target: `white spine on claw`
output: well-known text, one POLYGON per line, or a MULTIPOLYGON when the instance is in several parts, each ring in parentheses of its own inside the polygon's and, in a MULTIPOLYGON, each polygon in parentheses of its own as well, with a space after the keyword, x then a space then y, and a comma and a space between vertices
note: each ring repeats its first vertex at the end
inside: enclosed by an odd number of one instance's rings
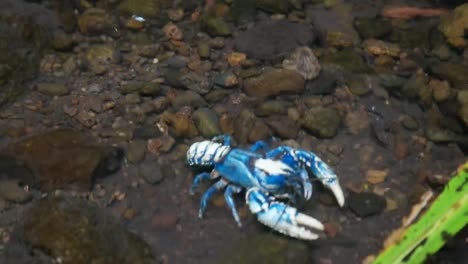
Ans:
POLYGON ((293 169, 288 166, 284 163, 283 162, 270 159, 259 159, 255 161, 255 167, 265 172, 270 175, 276 175, 289 174, 293 172, 293 169))

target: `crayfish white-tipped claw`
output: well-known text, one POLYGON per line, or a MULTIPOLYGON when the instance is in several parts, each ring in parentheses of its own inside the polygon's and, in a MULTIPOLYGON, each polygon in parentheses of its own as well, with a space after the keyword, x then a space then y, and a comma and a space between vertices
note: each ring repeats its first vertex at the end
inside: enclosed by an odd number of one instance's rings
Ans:
POLYGON ((296 226, 290 226, 284 233, 288 234, 290 236, 305 240, 315 240, 319 238, 319 235, 312 232, 302 227, 296 226))
POLYGON ((344 194, 342 189, 340 185, 338 183, 334 183, 336 184, 330 185, 328 186, 330 190, 331 190, 335 197, 340 207, 343 207, 345 202, 344 194))
POLYGON ((300 213, 299 212, 295 219, 297 223, 298 224, 302 226, 303 226, 315 229, 322 231, 324 230, 324 227, 322 223, 316 219, 307 215, 300 213))

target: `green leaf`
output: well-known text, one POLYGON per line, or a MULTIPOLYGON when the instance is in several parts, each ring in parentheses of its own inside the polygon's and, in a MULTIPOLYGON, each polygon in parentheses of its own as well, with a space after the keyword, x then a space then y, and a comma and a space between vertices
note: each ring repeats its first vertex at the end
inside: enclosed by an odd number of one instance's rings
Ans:
POLYGON ((375 259, 374 264, 392 264, 407 263, 412 264, 423 263, 427 256, 434 254, 445 244, 448 238, 452 237, 468 223, 468 162, 458 169, 457 175, 452 178, 443 191, 423 216, 415 223, 410 226, 405 230, 401 239, 397 242, 386 249, 375 259))

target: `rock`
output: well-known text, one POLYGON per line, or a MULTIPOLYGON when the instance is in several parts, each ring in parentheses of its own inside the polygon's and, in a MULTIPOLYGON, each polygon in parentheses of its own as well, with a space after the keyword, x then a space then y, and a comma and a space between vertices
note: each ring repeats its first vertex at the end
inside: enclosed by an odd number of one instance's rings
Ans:
POLYGON ((362 38, 365 39, 375 38, 378 39, 387 35, 392 31, 392 26, 390 21, 379 18, 359 17, 354 20, 354 26, 362 38))
POLYGON ((303 127, 312 134, 320 138, 332 138, 337 134, 340 123, 341 122, 340 117, 334 109, 330 108, 319 107, 315 107, 307 111, 301 119, 300 122, 302 127, 303 127))
POLYGON ((359 35, 353 26, 353 22, 354 18, 352 14, 352 7, 351 3, 345 3, 345 1, 337 1, 335 5, 329 9, 327 9, 319 5, 312 6, 306 10, 307 17, 311 17, 315 28, 324 35, 326 43, 331 46, 340 47, 347 47, 358 44, 360 41, 359 35))
POLYGON ((164 111, 160 117, 162 122, 169 126, 169 130, 173 136, 178 137, 185 137, 190 138, 194 137, 198 135, 198 131, 196 127, 193 123, 189 115, 180 111, 176 113, 172 113, 168 111, 164 111))
POLYGON ((162 172, 160 166, 155 162, 145 162, 138 165, 138 176, 144 179, 146 183, 153 185, 154 184, 158 184, 162 182, 164 180, 165 176, 162 172))
POLYGON ((167 11, 169 19, 171 19, 173 21, 177 22, 183 19, 184 15, 184 10, 181 8, 173 8, 175 9, 170 9, 167 11))
POLYGON ((240 66, 242 62, 246 60, 247 58, 246 54, 245 53, 237 52, 232 52, 227 55, 227 60, 229 64, 229 65, 234 66, 240 66))
POLYGON ((23 162, 13 157, 7 156, 0 153, 0 180, 4 180, 15 181, 22 184, 22 185, 26 185, 30 188, 35 186, 35 178, 33 173, 29 167, 23 162))
POLYGON ((442 17, 439 26, 439 30, 443 32, 446 37, 448 42, 455 47, 459 48, 468 47, 468 42, 466 39, 466 32, 468 29, 468 3, 459 6, 454 9, 448 16, 442 17))
POLYGON ((464 123, 465 127, 468 127, 468 90, 462 90, 464 91, 459 91, 457 95, 457 100, 459 104, 459 107, 457 113, 459 117, 464 123))
POLYGON ((97 44, 89 47, 89 48, 84 55, 84 60, 87 66, 93 73, 98 74, 102 74, 107 71, 107 68, 110 63, 116 63, 120 62, 121 58, 120 54, 117 50, 110 46, 106 45, 97 44))
POLYGON ((124 210, 122 214, 122 217, 126 220, 130 221, 131 220, 135 218, 133 217, 135 217, 137 213, 135 209, 131 208, 128 208, 124 210))
POLYGON ((143 29, 145 26, 145 21, 143 20, 137 19, 137 17, 132 17, 128 19, 127 19, 125 23, 125 27, 128 29, 136 31, 143 29))
POLYGON ((1 151, 7 155, 13 156, 19 161, 24 162, 31 171, 36 172, 35 180, 43 191, 51 191, 55 189, 61 189, 72 186, 77 187, 83 190, 89 190, 95 177, 100 177, 120 169, 120 161, 123 155, 121 150, 110 147, 106 147, 93 144, 88 135, 73 130, 63 129, 59 129, 47 133, 34 136, 14 144, 8 146, 1 151))
POLYGON ((52 40, 52 45, 55 50, 62 51, 67 51, 71 50, 76 43, 75 42, 71 36, 62 32, 58 31, 60 32, 55 33, 52 40))
POLYGON ((198 42, 197 50, 198 54, 202 59, 206 59, 210 57, 210 48, 211 48, 208 42, 204 41, 203 41, 199 43, 198 42))
POLYGON ((110 16, 105 10, 98 8, 89 8, 79 17, 78 22, 78 26, 81 33, 85 35, 98 35, 107 33, 111 33, 114 27, 110 16))
POLYGON ((186 74, 185 74, 180 77, 180 81, 184 87, 185 86, 188 89, 192 90, 200 94, 204 94, 208 93, 211 89, 212 85, 209 79, 194 72, 190 72, 186 74))
POLYGON ((363 96, 368 94, 371 92, 370 87, 371 85, 367 83, 364 77, 360 77, 354 76, 353 77, 352 79, 347 81, 347 84, 350 92, 355 95, 359 96, 363 96))
POLYGON ((417 98, 422 90, 427 86, 428 81, 428 77, 424 74, 414 74, 403 86, 401 89, 401 95, 411 99, 417 98))
POLYGON ((323 70, 319 76, 315 79, 311 81, 308 81, 306 84, 305 90, 309 93, 313 95, 326 95, 334 93, 337 83, 337 77, 335 73, 327 70, 323 70))
POLYGON ((213 103, 221 101, 226 98, 231 94, 231 92, 225 89, 212 89, 209 93, 204 96, 209 103, 213 103))
POLYGON ((466 89, 468 88, 468 67, 467 65, 449 62, 441 62, 431 66, 431 70, 433 74, 441 78, 449 81, 455 88, 466 89))
POLYGON ((99 208, 85 200, 77 198, 63 198, 50 196, 37 202, 26 214, 24 224, 20 225, 21 232, 18 236, 19 243, 24 243, 34 251, 42 251, 56 259, 60 259, 64 263, 70 263, 85 264, 91 261, 99 263, 155 263, 156 260, 149 245, 143 240, 120 225, 109 215, 99 208))
POLYGON ((219 124, 219 117, 215 111, 208 108, 199 108, 193 113, 192 117, 198 130, 203 137, 211 139, 215 136, 222 134, 222 131, 219 124))
POLYGON ((270 128, 266 125, 264 121, 260 119, 256 119, 252 128, 248 136, 248 141, 252 143, 261 140, 265 140, 271 137, 271 132, 270 128))
MULTIPOLYGON (((20 6, 20 10, 14 11, 10 5, 14 3, 20 4, 24 2, 14 1, 1 1, 0 6, 0 34, 2 37, 0 40, 0 107, 6 103, 14 101, 18 96, 27 90, 29 86, 24 83, 35 77, 38 71, 41 58, 44 51, 49 45, 49 39, 48 28, 40 22, 39 24, 33 16, 26 16, 26 8, 20 6), (7 15, 3 14, 5 11, 7 15)), ((44 14, 50 18, 50 21, 54 21, 54 15, 41 6, 36 5, 36 8, 33 14, 44 14)))
POLYGON ((393 144, 393 153, 395 157, 399 160, 401 160, 408 156, 410 154, 410 150, 408 145, 408 141, 410 141, 404 137, 401 133, 396 133, 393 144))
POLYGON ((287 0, 255 0, 255 5, 257 8, 267 12, 274 13, 276 13, 287 14, 289 9, 289 1, 287 0))
POLYGON ((200 25, 201 29, 209 34, 214 37, 218 36, 227 37, 225 36, 229 36, 233 33, 232 32, 230 25, 221 17, 215 16, 216 15, 207 14, 202 17, 200 21, 200 25))
POLYGON ((410 49, 418 48, 421 49, 430 49, 430 35, 434 28, 434 23, 427 23, 426 20, 420 20, 418 21, 414 21, 413 20, 411 24, 402 22, 400 26, 394 27, 390 36, 389 39, 390 42, 397 43, 400 47, 410 49))
POLYGON ((171 22, 170 22, 163 27, 162 30, 165 34, 168 39, 175 40, 182 40, 183 38, 183 31, 176 25, 171 22))
POLYGON ((376 56, 385 55, 387 55, 391 57, 399 57, 401 50, 398 46, 398 45, 380 40, 374 39, 366 39, 362 44, 363 48, 369 53, 376 56))
POLYGON ((438 58, 443 61, 446 61, 450 59, 452 55, 451 51, 448 45, 447 45, 442 44, 437 46, 432 49, 432 54, 433 54, 438 58))
POLYGON ((369 183, 374 184, 378 184, 384 182, 384 181, 388 175, 389 171, 388 169, 380 170, 371 169, 366 172, 366 179, 369 183))
POLYGON ((334 53, 325 54, 321 61, 322 65, 327 64, 335 65, 343 69, 353 73, 371 73, 372 71, 370 67, 365 63, 362 57, 351 48, 346 48, 334 53))
POLYGON ((269 100, 261 103, 255 108, 255 114, 260 117, 262 117, 274 115, 279 115, 286 114, 287 110, 287 107, 292 105, 285 101, 275 100, 269 100))
POLYGON ((415 131, 418 130, 419 127, 418 122, 414 117, 407 115, 403 116, 403 117, 401 121, 401 124, 407 129, 411 131, 415 131))
POLYGON ((128 145, 128 147, 126 155, 127 160, 132 163, 139 163, 144 160, 145 156, 146 148, 146 142, 142 140, 132 140, 128 145))
POLYGON ((432 95, 434 100, 439 103, 443 102, 449 99, 453 92, 451 91, 450 84, 446 81, 442 81, 434 79, 430 79, 429 86, 433 93, 432 95))
POLYGON ((289 58, 284 60, 282 64, 284 69, 294 70, 300 74, 306 80, 311 80, 317 77, 321 71, 321 67, 319 63, 312 50, 308 47, 300 47, 295 50, 289 58))
POLYGON ((28 188, 26 184, 16 179, 0 179, 0 198, 11 202, 19 203, 23 203, 27 202, 31 200, 33 196, 32 195, 28 190, 28 188))
POLYGON ((124 0, 119 3, 117 10, 125 14, 130 15, 139 15, 145 17, 157 17, 160 13, 161 8, 167 4, 164 2, 169 2, 171 1, 159 0, 124 0))
POLYGON ((207 102, 197 93, 193 91, 189 90, 177 94, 177 95, 173 101, 172 100, 172 105, 175 109, 179 109, 183 106, 190 106, 195 108, 198 107, 206 106, 207 102))
POLYGON ((298 73, 294 71, 283 69, 274 70, 270 70, 262 74, 261 76, 249 79, 245 81, 243 89, 245 93, 251 96, 260 97, 265 97, 277 95, 284 93, 301 93, 304 89, 304 80, 302 76, 298 73))
POLYGON ((65 95, 69 93, 69 90, 65 83, 38 83, 36 87, 39 92, 50 96, 61 96, 65 95))
POLYGON ((370 126, 369 117, 367 111, 366 111, 362 109, 358 109, 360 110, 351 111, 346 114, 345 119, 345 123, 350 133, 356 135, 364 131, 368 130, 369 126, 370 126))
POLYGON ((311 27, 304 24, 300 24, 282 20, 275 21, 273 20, 259 22, 259 23, 246 31, 241 33, 233 39, 234 48, 238 51, 245 53, 250 58, 269 61, 273 61, 284 56, 298 47, 311 45, 315 39, 315 36, 311 27))
POLYGON ((255 125, 256 117, 250 110, 244 109, 236 116, 236 117, 233 124, 233 135, 238 143, 243 144, 247 143, 248 139, 248 137, 254 126, 255 125))
POLYGON ((124 94, 124 95, 132 93, 137 93, 141 95, 148 95, 152 96, 157 95, 159 94, 161 89, 159 84, 157 83, 147 82, 145 83, 132 83, 121 85, 119 88, 120 93, 124 94))
POLYGON ((244 263, 248 264, 259 263, 265 263, 274 264, 289 263, 304 264, 313 262, 306 244, 298 240, 292 240, 285 236, 276 234, 271 232, 263 232, 256 235, 250 235, 238 241, 218 263, 227 264, 244 263), (267 245, 264 241, 268 241, 267 245))
POLYGON ((359 217, 365 217, 381 213, 386 207, 386 202, 385 198, 370 192, 357 193, 351 192, 348 198, 348 205, 351 210, 359 217))
POLYGON ((215 76, 213 80, 213 84, 222 88, 232 88, 238 85, 239 83, 239 81, 236 75, 231 71, 225 71, 215 76))
POLYGON ((62 68, 65 74, 70 75, 72 75, 74 72, 78 67, 78 65, 76 61, 76 56, 72 56, 74 55, 70 56, 69 56, 64 63, 63 62, 62 68))
POLYGON ((156 229, 167 230, 175 230, 177 224, 179 220, 179 217, 174 213, 161 213, 154 215, 151 222, 151 226, 156 229))
POLYGON ((144 125, 136 127, 133 131, 133 136, 135 139, 139 139, 146 140, 148 139, 157 137, 161 135, 161 132, 156 128, 152 125, 147 124, 149 125, 144 125))
POLYGON ((462 120, 465 127, 465 128, 468 127, 468 105, 463 105, 461 106, 460 106, 457 112, 460 119, 462 120))
POLYGON ((340 231, 341 227, 339 224, 332 222, 326 222, 328 223, 324 223, 324 233, 328 236, 326 237, 332 238, 336 236, 340 231))
POLYGON ((128 93, 130 94, 126 94, 124 98, 124 102, 127 104, 140 104, 142 99, 140 95, 136 93, 128 93))
POLYGON ((300 128, 298 123, 294 121, 287 116, 274 116, 276 117, 269 118, 267 121, 268 126, 273 130, 273 132, 281 138, 286 139, 294 139, 298 135, 299 129, 300 128))

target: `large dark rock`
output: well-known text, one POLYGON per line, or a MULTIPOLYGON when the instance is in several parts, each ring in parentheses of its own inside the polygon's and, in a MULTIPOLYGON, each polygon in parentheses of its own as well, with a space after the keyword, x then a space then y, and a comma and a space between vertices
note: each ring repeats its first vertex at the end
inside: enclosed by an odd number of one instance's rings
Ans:
POLYGON ((295 263, 299 264, 306 263, 313 263, 307 244, 297 240, 292 240, 283 236, 270 233, 262 233, 262 234, 250 236, 240 240, 219 262, 224 264, 237 263, 251 264, 256 263, 278 264, 283 263, 295 263))
POLYGON ((263 21, 246 31, 239 34, 234 40, 234 47, 239 51, 246 53, 251 58, 263 60, 275 60, 291 52, 296 48, 300 46, 306 46, 311 45, 315 38, 313 30, 310 26, 306 25, 282 20, 278 21, 268 20, 270 21, 263 21))
POLYGON ((29 254, 17 254, 21 246, 32 252, 48 255, 54 259, 61 259, 61 263, 85 264, 90 263, 110 264, 117 263, 136 263, 141 264, 157 263, 150 247, 147 243, 135 234, 127 230, 112 217, 99 208, 85 200, 78 198, 67 198, 50 196, 35 203, 25 216, 23 222, 17 226, 17 231, 10 243, 6 248, 4 263, 48 263, 46 262, 26 261, 29 254))
POLYGON ((95 177, 103 176, 120 168, 120 161, 123 156, 123 152, 120 149, 94 144, 88 135, 72 130, 61 129, 38 135, 8 146, 0 152, 9 157, 13 157, 19 162, 26 165, 34 174, 34 182, 37 183, 42 190, 47 191, 73 186, 75 188, 87 190, 91 187, 95 177))
POLYGON ((4 0, 0 2, 0 103, 0 107, 4 104, 12 101, 23 92, 27 90, 27 86, 25 82, 35 77, 42 52, 49 44, 51 38, 51 34, 58 26, 58 22, 52 12, 39 5, 13 0, 4 0))

